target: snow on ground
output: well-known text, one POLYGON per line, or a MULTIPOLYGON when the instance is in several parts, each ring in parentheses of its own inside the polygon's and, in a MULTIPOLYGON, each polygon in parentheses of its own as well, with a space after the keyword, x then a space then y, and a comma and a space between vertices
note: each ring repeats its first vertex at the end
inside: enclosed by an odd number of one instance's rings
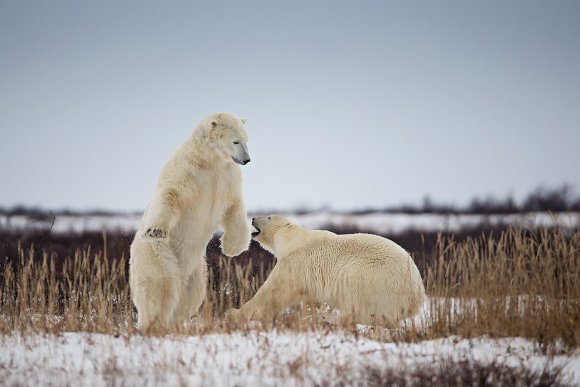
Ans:
MULTIPOLYGON (((323 228, 330 226, 355 228, 380 234, 396 234, 409 229, 424 231, 457 231, 465 227, 474 226, 484 223, 491 225, 511 224, 529 228, 544 226, 559 226, 567 228, 580 228, 580 213, 575 212, 558 214, 542 213, 513 214, 509 215, 475 215, 407 214, 373 213, 361 215, 354 215, 335 213, 320 212, 300 215, 292 214, 283 214, 301 226, 311 229, 323 228)), ((115 231, 134 232, 138 227, 141 219, 140 215, 83 216, 65 215, 40 219, 26 216, 12 216, 0 215, 0 228, 29 229, 50 229, 55 233, 110 230, 115 231)))
POLYGON ((137 386, 172 385, 272 385, 281 386, 333 384, 341 381, 347 384, 364 384, 371 371, 383 372, 389 368, 401 373, 420 367, 436 367, 443 362, 469 360, 483 364, 497 363, 540 371, 546 367, 564 366, 563 375, 571 385, 580 385, 580 353, 564 356, 543 356, 535 343, 521 338, 505 339, 480 338, 471 340, 454 337, 411 344, 384 343, 356 337, 349 333, 320 331, 293 333, 249 331, 229 334, 209 334, 201 336, 173 336, 162 338, 148 338, 141 336, 118 337, 93 333, 66 333, 59 335, 16 335, 0 337, 0 379, 4 385, 133 385, 137 386))

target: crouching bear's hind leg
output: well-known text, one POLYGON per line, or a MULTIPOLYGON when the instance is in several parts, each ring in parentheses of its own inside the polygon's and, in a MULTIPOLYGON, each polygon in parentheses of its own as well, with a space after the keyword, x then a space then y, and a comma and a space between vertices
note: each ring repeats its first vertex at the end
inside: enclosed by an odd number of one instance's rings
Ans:
POLYGON ((141 240, 131 246, 130 285, 131 297, 138 311, 138 326, 145 333, 154 333, 158 331, 163 332, 174 325, 174 314, 179 302, 181 283, 180 278, 181 274, 177 264, 177 259, 171 250, 158 241, 145 241, 141 240))

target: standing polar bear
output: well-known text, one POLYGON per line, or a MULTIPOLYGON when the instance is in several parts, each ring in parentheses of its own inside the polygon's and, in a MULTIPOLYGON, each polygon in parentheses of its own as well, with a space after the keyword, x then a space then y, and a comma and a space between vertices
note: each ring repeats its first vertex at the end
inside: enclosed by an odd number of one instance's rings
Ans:
POLYGON ((245 120, 228 113, 218 113, 208 117, 198 124, 193 133, 177 150, 165 165, 158 180, 155 194, 144 214, 130 250, 130 288, 133 302, 137 308, 139 325, 144 331, 153 328, 166 328, 190 317, 197 312, 206 295, 207 273, 205 258, 206 246, 220 224, 224 231, 221 241, 222 252, 228 256, 235 256, 248 249, 250 241, 250 232, 242 192, 242 173, 238 164, 245 165, 250 161, 247 146, 247 136, 244 126, 245 120))
POLYGON ((253 218, 254 231, 252 235, 260 244, 275 255, 278 261, 266 281, 253 298, 237 310, 229 311, 232 317, 261 319, 273 316, 287 307, 300 301, 327 303, 341 311, 341 318, 344 323, 378 324, 385 326, 394 326, 402 319, 417 313, 424 299, 425 291, 419 271, 408 253, 400 246, 389 240, 375 235, 361 234, 337 235, 328 231, 304 229, 279 216, 253 218))

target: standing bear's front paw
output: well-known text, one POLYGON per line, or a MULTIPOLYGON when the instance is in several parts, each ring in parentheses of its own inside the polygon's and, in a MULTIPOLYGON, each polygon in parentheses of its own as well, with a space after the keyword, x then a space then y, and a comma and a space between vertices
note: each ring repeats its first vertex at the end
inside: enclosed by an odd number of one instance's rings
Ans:
POLYGON ((159 228, 150 227, 143 233, 144 237, 149 238, 158 239, 162 239, 166 238, 167 234, 167 231, 163 229, 159 228))
POLYGON ((237 239, 229 238, 227 233, 224 233, 220 240, 221 242, 221 249, 224 254, 229 257, 233 257, 238 255, 245 251, 249 248, 250 240, 248 236, 247 241, 241 239, 237 239))

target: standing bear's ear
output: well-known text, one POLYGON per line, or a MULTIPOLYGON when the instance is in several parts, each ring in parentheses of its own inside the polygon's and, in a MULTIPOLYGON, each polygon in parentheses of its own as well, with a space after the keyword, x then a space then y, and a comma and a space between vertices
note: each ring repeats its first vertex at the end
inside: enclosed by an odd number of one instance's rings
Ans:
POLYGON ((245 118, 241 118, 242 124, 245 124, 246 123, 246 119, 245 118))
POLYGON ((210 121, 210 127, 208 133, 208 138, 213 141, 220 139, 223 135, 222 131, 219 129, 217 119, 216 121, 215 119, 210 121))

